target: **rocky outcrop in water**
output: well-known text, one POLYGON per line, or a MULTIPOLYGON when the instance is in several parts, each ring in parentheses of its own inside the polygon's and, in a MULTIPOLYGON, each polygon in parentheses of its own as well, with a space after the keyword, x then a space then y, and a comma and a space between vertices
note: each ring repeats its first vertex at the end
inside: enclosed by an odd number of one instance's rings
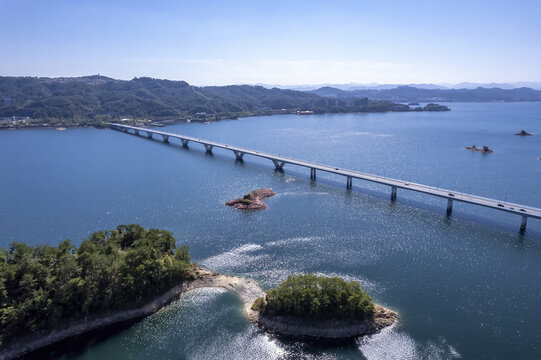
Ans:
POLYGON ((275 194, 272 189, 268 188, 263 188, 256 190, 254 190, 240 198, 226 202, 225 205, 233 207, 237 209, 250 211, 263 210, 267 208, 262 199, 268 198, 274 196, 275 194))
POLYGON ((482 148, 478 148, 474 145, 470 147, 466 147, 464 148, 470 150, 474 151, 479 152, 486 154, 491 153, 494 151, 490 149, 489 150, 488 146, 483 146, 482 148))
POLYGON ((531 136, 533 135, 527 132, 524 129, 522 130, 518 133, 513 134, 515 135, 520 136, 531 136))

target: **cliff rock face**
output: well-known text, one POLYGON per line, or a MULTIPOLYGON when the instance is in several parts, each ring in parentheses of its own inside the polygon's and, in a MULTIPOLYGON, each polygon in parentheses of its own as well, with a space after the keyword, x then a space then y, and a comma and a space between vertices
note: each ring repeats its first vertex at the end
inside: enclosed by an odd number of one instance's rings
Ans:
POLYGON ((257 322, 260 327, 265 330, 293 337, 319 339, 334 340, 356 338, 360 336, 369 335, 379 332, 382 329, 395 323, 397 319, 397 314, 392 310, 376 305, 375 306, 373 316, 364 320, 346 319, 324 320, 319 321, 300 318, 289 316, 280 316, 260 314, 257 322))
POLYGON ((225 205, 234 207, 234 208, 242 210, 248 210, 253 211, 266 209, 267 207, 262 200, 263 199, 271 197, 275 195, 272 189, 268 188, 263 188, 256 190, 252 191, 240 198, 226 202, 225 205))

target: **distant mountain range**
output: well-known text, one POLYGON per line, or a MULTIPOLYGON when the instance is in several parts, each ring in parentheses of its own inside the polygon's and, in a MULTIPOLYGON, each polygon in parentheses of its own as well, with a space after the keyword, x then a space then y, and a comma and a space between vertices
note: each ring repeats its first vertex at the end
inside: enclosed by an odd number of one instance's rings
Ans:
POLYGON ((362 84, 357 83, 337 84, 316 84, 294 85, 280 85, 258 84, 258 85, 269 88, 277 87, 278 88, 305 91, 310 91, 325 87, 331 87, 346 91, 357 90, 380 90, 393 89, 402 86, 408 86, 420 89, 474 89, 479 87, 486 88, 514 89, 524 87, 528 87, 537 90, 541 90, 541 82, 526 82, 499 83, 485 83, 463 82, 456 84, 443 83, 439 84, 426 83, 394 84, 380 84, 376 83, 362 84))
POLYGON ((541 90, 535 90, 531 88, 525 87, 509 89, 479 87, 474 89, 432 89, 420 88, 409 86, 398 86, 398 87, 386 89, 367 89, 343 90, 332 87, 323 87, 309 92, 325 97, 344 100, 348 99, 365 98, 397 102, 498 102, 541 101, 541 90))

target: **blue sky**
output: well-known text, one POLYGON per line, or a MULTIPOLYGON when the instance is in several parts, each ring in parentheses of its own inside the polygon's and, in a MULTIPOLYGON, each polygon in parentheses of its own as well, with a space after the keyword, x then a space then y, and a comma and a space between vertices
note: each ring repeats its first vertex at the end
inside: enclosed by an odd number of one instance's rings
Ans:
POLYGON ((383 0, 331 1, 234 1, 172 1, 0 0, 0 75, 57 76, 74 76, 100 74, 122 79, 144 76, 182 80, 198 85, 214 85, 248 83, 284 84, 357 83, 456 83, 464 81, 485 82, 541 81, 541 1, 534 0, 482 1, 387 1, 383 0))

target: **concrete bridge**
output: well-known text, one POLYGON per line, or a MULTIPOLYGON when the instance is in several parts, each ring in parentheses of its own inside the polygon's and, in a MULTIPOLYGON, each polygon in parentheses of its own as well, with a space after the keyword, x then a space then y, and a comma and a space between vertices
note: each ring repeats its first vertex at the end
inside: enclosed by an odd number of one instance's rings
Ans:
POLYGON ((390 201, 396 201, 398 189, 414 191, 447 199, 447 215, 451 214, 455 201, 477 205, 521 216, 520 232, 525 232, 528 218, 541 219, 541 209, 497 200, 420 184, 416 183, 349 170, 295 159, 239 147, 178 134, 151 129, 113 123, 108 123, 111 128, 117 130, 138 135, 145 133, 148 138, 161 137, 164 142, 169 143, 170 139, 178 139, 185 148, 190 142, 202 144, 207 152, 211 153, 214 148, 220 148, 232 151, 236 158, 242 161, 245 154, 271 160, 276 170, 281 171, 286 164, 309 168, 311 180, 316 180, 317 170, 344 176, 346 180, 346 189, 352 189, 353 179, 369 181, 389 186, 391 190, 390 201))

